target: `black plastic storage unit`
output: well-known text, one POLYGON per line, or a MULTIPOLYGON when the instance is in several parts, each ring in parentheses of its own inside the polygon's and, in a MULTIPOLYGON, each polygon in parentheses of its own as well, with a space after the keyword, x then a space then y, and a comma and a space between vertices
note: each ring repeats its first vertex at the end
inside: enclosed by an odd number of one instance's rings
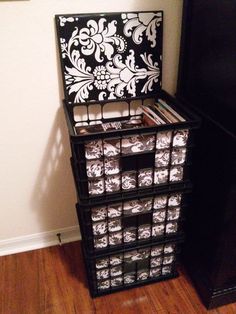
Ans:
POLYGON ((186 230, 186 240, 183 251, 185 265, 191 278, 194 282, 197 290, 207 308, 212 308, 236 301, 236 192, 236 125, 235 121, 236 115, 236 42, 235 38, 236 28, 236 1, 230 0, 225 1, 217 0, 185 0, 183 13, 182 41, 180 57, 179 78, 177 93, 177 98, 187 106, 193 108, 202 119, 201 128, 195 133, 195 141, 197 148, 194 158, 197 162, 193 168, 194 189, 191 206, 186 218, 188 222, 186 230))
POLYGON ((176 277, 177 273, 176 267, 177 259, 183 237, 184 210, 187 206, 191 183, 189 175, 191 168, 191 152, 193 145, 193 130, 200 125, 198 118, 174 98, 161 89, 163 11, 154 12, 136 12, 66 15, 56 15, 57 30, 65 95, 64 106, 72 153, 71 163, 78 199, 76 207, 81 229, 83 250, 91 295, 96 296, 139 285, 176 277), (144 125, 140 105, 145 104, 153 104, 157 98, 162 98, 183 117, 185 121, 151 126, 144 125))

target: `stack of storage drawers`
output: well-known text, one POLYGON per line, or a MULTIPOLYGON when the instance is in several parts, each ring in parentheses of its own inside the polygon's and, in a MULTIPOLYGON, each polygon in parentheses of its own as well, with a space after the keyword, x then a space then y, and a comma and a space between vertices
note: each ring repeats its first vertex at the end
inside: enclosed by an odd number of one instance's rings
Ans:
MULTIPOLYGON (((82 244, 91 295, 96 296, 147 283, 177 277, 176 264, 181 242, 183 241, 183 210, 187 205, 187 197, 192 187, 189 179, 190 155, 193 129, 199 125, 197 117, 160 88, 161 78, 149 79, 146 70, 142 68, 142 77, 136 80, 132 78, 130 73, 141 70, 141 66, 135 66, 126 62, 122 68, 122 54, 117 54, 113 51, 115 57, 109 56, 99 43, 98 37, 104 40, 104 47, 109 48, 109 42, 116 46, 124 40, 126 53, 132 59, 129 53, 136 44, 144 56, 149 52, 157 52, 151 56, 158 59, 159 77, 161 69, 162 20, 163 12, 120 13, 112 14, 57 16, 57 27, 65 90, 64 108, 69 131, 72 155, 71 162, 78 198, 77 209, 82 237, 82 244), (149 126, 142 124, 143 115, 138 108, 147 102, 154 103, 156 98, 161 98, 174 108, 184 118, 183 122, 149 126), (143 43, 135 42, 135 28, 127 22, 132 22, 135 17, 137 23, 155 23, 158 44, 154 48, 151 41, 143 38, 143 43), (136 97, 128 97, 109 86, 115 76, 118 87, 128 90, 129 85, 136 84, 136 97), (130 81, 121 86, 119 79, 123 78, 121 71, 129 71, 130 81), (147 84, 146 89, 139 87, 140 80, 146 76, 143 85, 147 84), (98 89, 98 83, 100 87, 100 94, 89 92, 98 89), (123 31, 122 35, 113 33, 114 29, 123 31), (133 38, 129 37, 129 26, 133 32, 133 38), (113 77, 107 74, 112 67, 113 77), (121 115, 118 108, 126 108, 121 115), (109 61, 103 63, 105 55, 109 61), (94 68, 94 60, 99 62, 94 68), (106 131, 101 130, 101 126, 106 127, 106 131), (104 98, 110 92, 110 98, 104 98), (109 41, 107 35, 110 29, 109 41), (79 109, 80 115, 75 114, 79 109), (108 117, 107 112, 113 113, 108 117), (114 104, 118 109, 114 110, 114 104), (83 44, 87 41, 87 46, 83 44), (98 81, 98 71, 100 76, 98 81)), ((158 63, 146 57, 149 73, 158 63)))

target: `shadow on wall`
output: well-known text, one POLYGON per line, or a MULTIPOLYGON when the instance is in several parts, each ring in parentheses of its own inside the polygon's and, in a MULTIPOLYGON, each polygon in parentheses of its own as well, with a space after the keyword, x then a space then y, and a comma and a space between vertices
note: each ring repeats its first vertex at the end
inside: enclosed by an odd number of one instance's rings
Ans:
POLYGON ((48 141, 41 164, 39 172, 36 180, 31 199, 31 207, 36 211, 37 211, 39 223, 43 231, 53 230, 59 228, 68 227, 77 224, 77 220, 75 214, 75 204, 76 199, 69 159, 70 153, 69 141, 66 126, 63 109, 62 106, 57 110, 48 141))
MULTIPOLYGON (((31 207, 38 213, 38 220, 42 231, 48 231, 61 228, 73 226, 78 224, 77 220, 75 207, 76 197, 73 179, 70 164, 70 149, 68 133, 62 104, 57 110, 52 126, 47 144, 40 167, 33 191, 31 198, 31 207)), ((63 87, 61 75, 60 61, 59 57, 56 33, 56 28, 54 23, 55 44, 57 52, 55 56, 57 59, 57 70, 59 99, 63 99, 63 87)))

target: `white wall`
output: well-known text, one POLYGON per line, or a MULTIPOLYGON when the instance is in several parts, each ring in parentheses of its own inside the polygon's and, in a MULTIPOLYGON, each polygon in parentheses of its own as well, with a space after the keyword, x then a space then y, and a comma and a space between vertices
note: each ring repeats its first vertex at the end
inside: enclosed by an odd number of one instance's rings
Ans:
POLYGON ((171 93, 175 92, 180 34, 180 25, 182 10, 182 0, 121 0, 117 1, 93 0, 31 0, 27 1, 0 1, 0 103, 1 109, 0 140, 0 240, 8 239, 77 225, 77 220, 74 207, 76 197, 69 162, 70 153, 66 127, 60 101, 63 97, 59 66, 57 56, 54 20, 54 14, 73 13, 163 9, 165 14, 164 27, 164 48, 163 87, 171 93))

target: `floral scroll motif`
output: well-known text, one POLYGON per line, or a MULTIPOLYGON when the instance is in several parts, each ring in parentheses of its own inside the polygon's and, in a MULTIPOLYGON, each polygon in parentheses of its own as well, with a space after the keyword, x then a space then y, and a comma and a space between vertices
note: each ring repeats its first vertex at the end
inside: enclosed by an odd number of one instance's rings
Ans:
POLYGON ((156 42, 160 36, 157 35, 159 31, 158 28, 162 20, 162 12, 141 12, 139 13, 128 13, 104 16, 94 16, 94 18, 83 15, 63 16, 59 16, 61 54, 64 71, 64 77, 67 100, 74 103, 79 103, 87 101, 91 101, 122 98, 125 97, 137 97, 146 94, 154 94, 157 89, 160 85, 161 58, 159 50, 156 50, 156 42), (146 35, 146 40, 144 45, 139 45, 145 40, 144 35, 146 35))
POLYGON ((156 28, 161 25, 160 24, 162 20, 162 13, 160 12, 155 13, 151 12, 143 12, 139 13, 123 13, 121 16, 125 24, 124 27, 124 33, 127 37, 131 37, 132 36, 133 41, 137 44, 141 44, 143 40, 143 32, 146 35, 148 40, 152 42, 151 47, 155 47, 156 45, 156 28))

